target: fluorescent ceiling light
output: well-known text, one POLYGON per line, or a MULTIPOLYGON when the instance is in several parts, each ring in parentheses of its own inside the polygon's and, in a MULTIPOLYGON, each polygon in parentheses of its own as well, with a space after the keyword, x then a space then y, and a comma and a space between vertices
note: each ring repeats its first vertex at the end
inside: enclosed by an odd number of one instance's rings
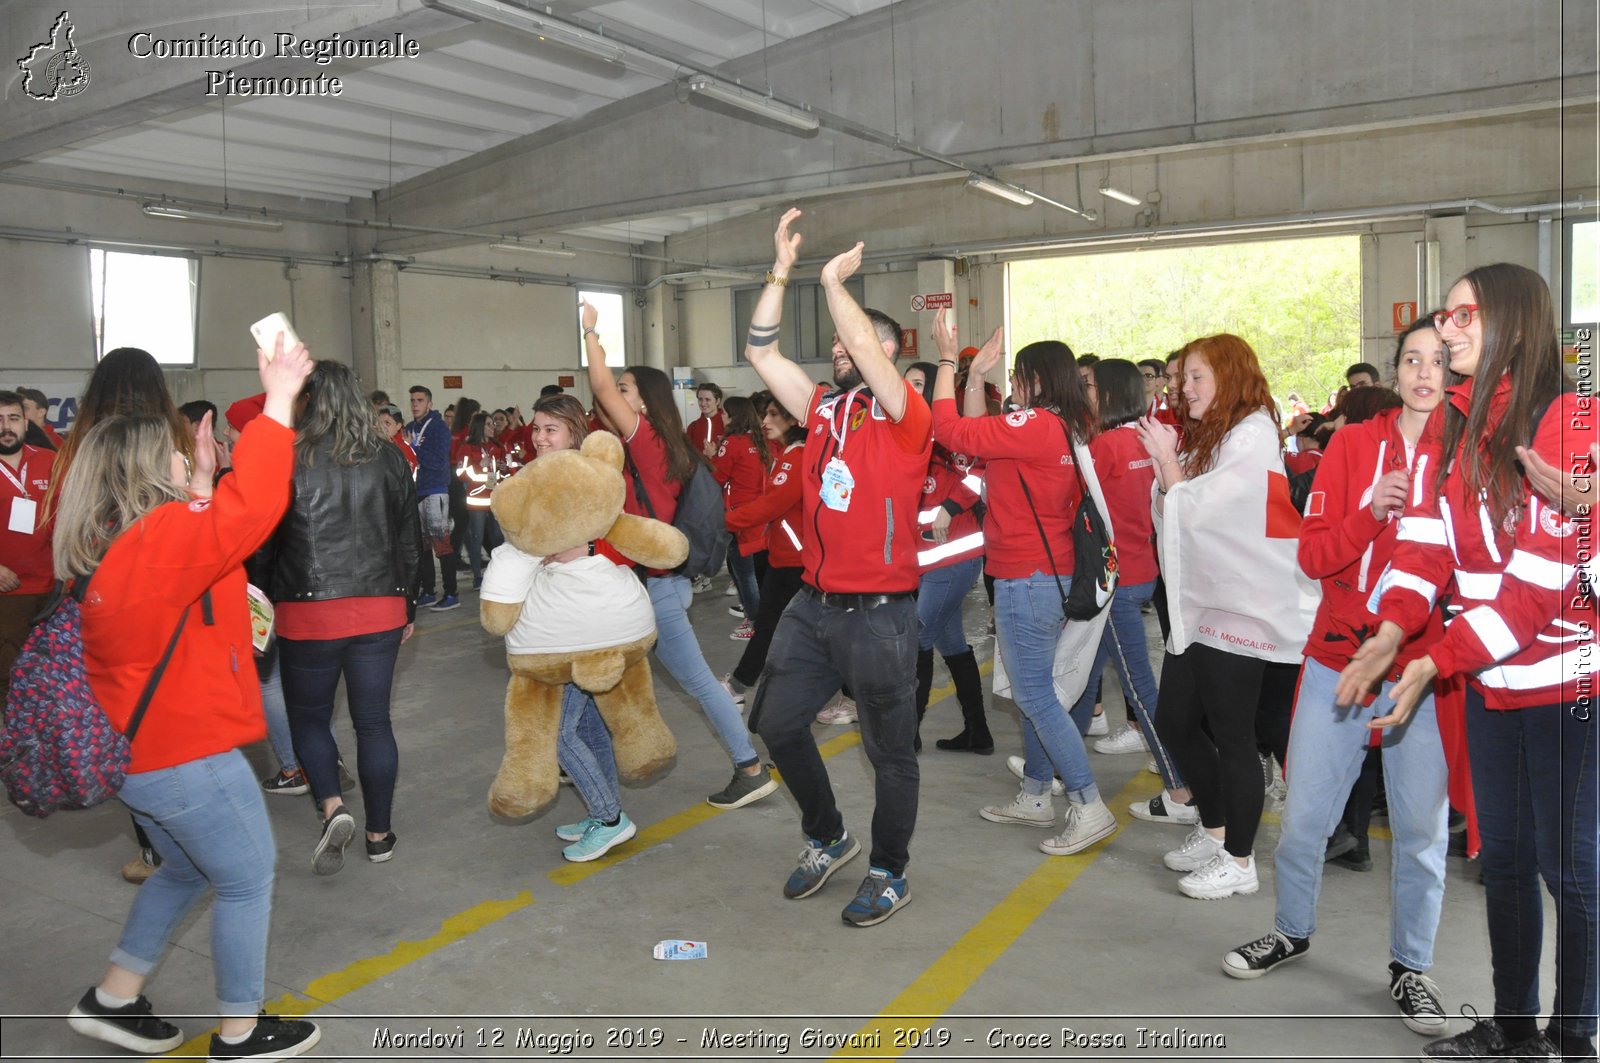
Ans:
POLYGON ((1099 193, 1104 197, 1110 198, 1131 206, 1143 206, 1143 201, 1135 196, 1112 187, 1102 182, 1098 189, 1099 193))
POLYGON ((696 75, 686 83, 690 91, 731 105, 802 131, 817 131, 820 127, 820 120, 816 115, 797 109, 779 101, 705 75, 696 75))
POLYGON ((208 222, 263 230, 280 231, 284 223, 261 214, 245 214, 228 211, 217 211, 193 209, 158 203, 147 203, 142 206, 142 211, 145 215, 153 217, 200 222, 208 222))
POLYGON ((1009 201, 1020 206, 1031 206, 1035 201, 1034 196, 1025 190, 1010 184, 974 173, 970 173, 966 181, 966 188, 980 191, 1009 201))
POLYGON ((489 245, 491 250, 495 251, 537 254, 553 257, 570 258, 576 257, 577 251, 561 246, 546 245, 541 243, 500 242, 489 245))
POLYGON ((492 22, 546 40, 551 41, 610 62, 622 63, 625 54, 622 46, 598 34, 503 0, 423 0, 426 5, 470 19, 492 22))

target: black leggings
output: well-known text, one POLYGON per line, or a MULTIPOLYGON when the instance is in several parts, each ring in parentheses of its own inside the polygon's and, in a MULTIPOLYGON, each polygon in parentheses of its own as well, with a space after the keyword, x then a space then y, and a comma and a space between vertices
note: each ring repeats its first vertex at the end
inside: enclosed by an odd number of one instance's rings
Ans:
POLYGON ((732 674, 733 679, 747 688, 755 685, 765 664, 773 635, 783 611, 802 585, 803 567, 788 568, 766 567, 765 574, 761 581, 759 606, 753 621, 754 632, 732 674))
POLYGON ((1156 730, 1194 796, 1202 824, 1209 829, 1226 828, 1224 846, 1228 853, 1238 858, 1250 857, 1263 806, 1262 772, 1256 751, 1255 718, 1266 661, 1192 643, 1183 654, 1165 654, 1160 680, 1156 730))

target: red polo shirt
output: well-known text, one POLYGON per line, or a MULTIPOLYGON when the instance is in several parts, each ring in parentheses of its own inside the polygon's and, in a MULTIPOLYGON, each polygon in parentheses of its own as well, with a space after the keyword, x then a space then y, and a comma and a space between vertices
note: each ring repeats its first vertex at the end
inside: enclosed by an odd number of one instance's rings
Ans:
POLYGON ((0 562, 16 573, 21 583, 11 594, 24 595, 49 593, 54 582, 50 527, 41 525, 42 501, 49 486, 55 454, 44 448, 24 445, 18 455, 19 465, 15 468, 0 458, 0 554, 0 562), (32 502, 31 532, 12 531, 13 510, 19 500, 32 502))

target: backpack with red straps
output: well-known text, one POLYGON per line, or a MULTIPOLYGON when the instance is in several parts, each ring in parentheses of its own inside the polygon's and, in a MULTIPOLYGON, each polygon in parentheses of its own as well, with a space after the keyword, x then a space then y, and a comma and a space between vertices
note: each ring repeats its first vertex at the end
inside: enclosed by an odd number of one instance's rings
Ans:
POLYGON ((186 607, 161 659, 150 676, 125 733, 116 730, 90 688, 84 658, 81 605, 90 580, 83 575, 68 585, 60 582, 24 642, 13 665, 0 734, 0 778, 12 803, 28 815, 43 818, 60 809, 89 808, 118 794, 130 763, 130 745, 176 646, 188 614, 186 607))

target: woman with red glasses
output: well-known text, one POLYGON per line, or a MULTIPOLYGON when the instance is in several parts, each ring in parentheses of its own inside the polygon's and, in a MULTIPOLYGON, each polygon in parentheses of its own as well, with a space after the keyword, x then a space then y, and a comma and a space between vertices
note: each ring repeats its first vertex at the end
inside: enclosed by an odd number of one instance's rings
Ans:
POLYGON ((1437 676, 1467 675, 1466 729, 1482 844, 1481 858, 1495 998, 1493 1018, 1424 1047, 1423 1058, 1594 1059, 1600 905, 1597 865, 1597 746, 1593 701, 1595 603, 1581 565, 1582 528, 1532 491, 1517 461, 1517 449, 1525 445, 1558 468, 1572 468, 1594 436, 1593 400, 1577 398, 1563 375, 1549 290, 1537 273, 1517 265, 1497 264, 1474 269, 1454 285, 1436 321, 1453 372, 1466 379, 1452 389, 1421 440, 1394 561, 1380 584, 1379 628, 1347 665, 1335 691, 1338 704, 1357 705, 1391 672, 1398 648, 1440 613, 1447 623, 1442 639, 1407 664, 1391 692, 1395 708, 1369 726, 1394 729, 1405 725, 1437 676), (1543 911, 1540 878, 1556 901, 1556 993, 1548 1032, 1537 1029, 1543 911))

